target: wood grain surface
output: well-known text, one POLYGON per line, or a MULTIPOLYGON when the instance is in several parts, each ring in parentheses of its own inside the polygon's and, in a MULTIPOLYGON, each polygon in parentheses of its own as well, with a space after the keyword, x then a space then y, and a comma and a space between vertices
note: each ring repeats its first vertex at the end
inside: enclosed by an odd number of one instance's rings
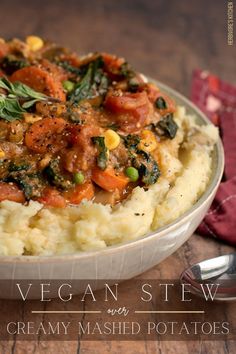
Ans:
MULTIPOLYGON (((189 94, 192 70, 199 67, 213 72, 222 78, 236 84, 236 47, 227 45, 226 1, 207 0, 121 0, 117 1, 107 0, 33 0, 0 0, 1 24, 1 37, 10 38, 15 36, 24 38, 27 34, 34 34, 51 39, 76 50, 80 53, 85 53, 97 50, 111 52, 124 56, 131 62, 136 69, 162 81, 188 96, 189 94)), ((163 342, 158 341, 152 342, 88 342, 82 341, 64 342, 43 342, 39 340, 32 342, 19 342, 16 337, 13 341, 0 343, 0 354, 56 354, 98 354, 115 353, 136 354, 147 353, 182 354, 186 353, 197 354, 236 353, 236 343, 231 341, 213 342, 163 342)), ((188 242, 184 245, 173 255, 157 266, 142 275, 142 279, 161 278, 172 279, 177 278, 185 267, 206 258, 234 251, 234 249, 215 240, 205 239, 194 234, 188 242)), ((24 318, 24 309, 23 305, 15 310, 21 311, 24 318)), ((5 302, 0 302, 3 307, 5 302)))

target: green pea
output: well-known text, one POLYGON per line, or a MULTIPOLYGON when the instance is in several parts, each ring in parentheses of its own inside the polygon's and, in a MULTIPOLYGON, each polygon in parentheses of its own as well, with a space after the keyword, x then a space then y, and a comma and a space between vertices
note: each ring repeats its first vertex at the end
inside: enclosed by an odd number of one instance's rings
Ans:
POLYGON ((74 172, 73 179, 75 184, 82 184, 84 182, 85 178, 82 172, 76 172, 75 174, 74 172))
POLYGON ((63 85, 64 89, 68 92, 71 92, 74 88, 75 85, 72 81, 66 80, 64 82, 63 80, 63 85))
POLYGON ((133 167, 128 167, 127 169, 126 167, 125 173, 130 180, 132 182, 136 182, 139 178, 139 173, 137 169, 133 167))

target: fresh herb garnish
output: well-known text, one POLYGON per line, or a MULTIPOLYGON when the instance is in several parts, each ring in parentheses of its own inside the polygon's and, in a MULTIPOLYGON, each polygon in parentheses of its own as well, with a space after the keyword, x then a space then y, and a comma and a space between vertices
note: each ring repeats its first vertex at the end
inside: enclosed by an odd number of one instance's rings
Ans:
POLYGON ((0 88, 6 90, 7 94, 1 93, 0 96, 0 117, 5 119, 8 121, 12 121, 16 119, 21 119, 23 114, 29 108, 37 102, 51 99, 43 94, 35 91, 26 85, 22 83, 18 82, 11 83, 7 78, 3 77, 4 78, 0 78, 0 88))
POLYGON ((76 84, 74 89, 70 95, 70 101, 73 103, 78 103, 84 99, 89 99, 98 96, 103 96, 107 91, 109 83, 107 75, 104 73, 103 69, 104 63, 101 57, 98 57, 83 68, 80 69, 84 72, 79 82, 76 84))
POLYGON ((168 138, 172 139, 174 138, 176 134, 178 129, 178 125, 176 123, 173 118, 173 114, 169 114, 165 116, 154 126, 154 127, 156 131, 159 136, 164 136, 168 138))
POLYGON ((0 117, 10 122, 15 120, 16 119, 20 119, 25 111, 20 105, 17 99, 15 98, 11 98, 7 97, 4 95, 0 94, 0 117))
POLYGON ((93 143, 97 146, 99 153, 97 159, 97 164, 100 169, 105 170, 107 166, 107 159, 108 161, 107 153, 107 149, 105 144, 105 140, 104 137, 96 136, 98 137, 93 137, 91 138, 93 143))
POLYGON ((163 97, 158 97, 155 102, 155 104, 156 108, 161 109, 165 109, 167 108, 167 104, 163 97))

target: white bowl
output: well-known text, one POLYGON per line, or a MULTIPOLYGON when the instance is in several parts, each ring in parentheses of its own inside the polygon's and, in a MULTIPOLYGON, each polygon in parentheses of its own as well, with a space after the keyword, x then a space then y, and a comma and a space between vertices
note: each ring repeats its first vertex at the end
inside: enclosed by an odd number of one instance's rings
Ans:
MULTIPOLYGON (((211 180, 207 189, 194 206, 183 215, 170 224, 135 241, 109 247, 103 250, 60 256, 6 256, 0 257, 0 279, 65 279, 69 280, 78 279, 105 279, 110 280, 114 279, 119 280, 131 278, 145 271, 159 263, 178 249, 192 234, 204 217, 214 198, 222 176, 224 164, 224 155, 221 140, 215 146, 213 157, 213 167, 211 180)), ((175 99, 178 104, 186 107, 187 112, 196 116, 200 124, 206 124, 210 122, 201 111, 187 99, 175 91, 157 81, 156 83, 160 88, 175 99)))

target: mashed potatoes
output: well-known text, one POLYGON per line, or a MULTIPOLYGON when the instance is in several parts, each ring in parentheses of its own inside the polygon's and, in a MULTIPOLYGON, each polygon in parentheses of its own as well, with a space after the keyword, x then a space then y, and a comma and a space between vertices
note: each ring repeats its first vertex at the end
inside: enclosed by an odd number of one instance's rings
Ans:
POLYGON ((111 245, 135 239, 171 222, 190 208, 198 199, 206 188, 210 178, 212 161, 211 153, 218 138, 218 130, 213 126, 199 126, 195 124, 193 117, 186 115, 184 107, 179 107, 175 115, 175 120, 179 127, 176 138, 162 145, 159 152, 162 174, 157 183, 153 185, 146 191, 138 186, 134 189, 130 198, 122 203, 114 207, 107 205, 97 204, 90 201, 84 201, 77 207, 68 207, 64 209, 43 208, 40 203, 31 201, 28 206, 8 201, 0 202, 0 255, 45 255, 62 254, 101 249, 111 245), (175 150, 179 151, 177 155, 175 150))

